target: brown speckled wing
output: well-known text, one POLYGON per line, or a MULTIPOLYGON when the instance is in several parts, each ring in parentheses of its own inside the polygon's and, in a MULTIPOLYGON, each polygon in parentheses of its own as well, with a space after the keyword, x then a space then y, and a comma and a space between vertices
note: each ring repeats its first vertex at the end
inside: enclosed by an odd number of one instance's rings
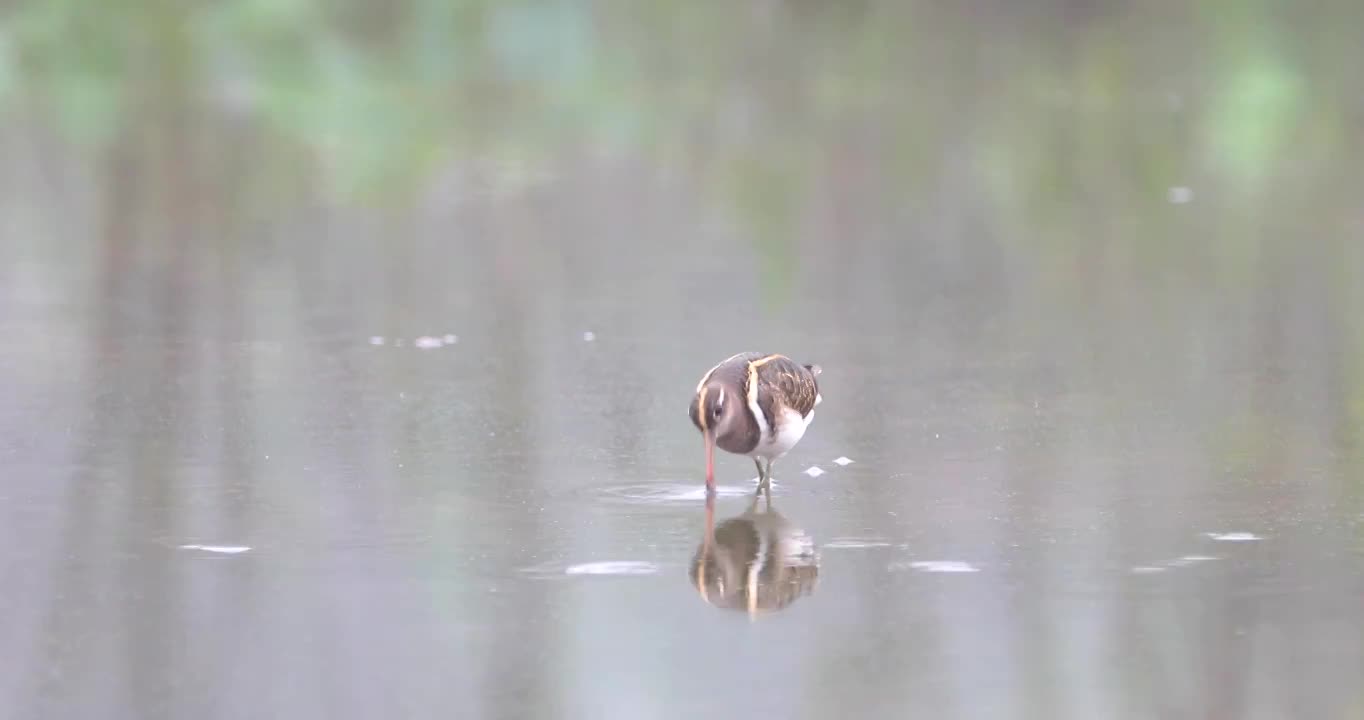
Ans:
POLYGON ((819 390, 815 372, 809 367, 798 363, 784 356, 777 355, 761 358, 751 362, 760 386, 758 397, 760 405, 770 424, 778 407, 789 407, 805 418, 815 408, 819 394, 819 390))

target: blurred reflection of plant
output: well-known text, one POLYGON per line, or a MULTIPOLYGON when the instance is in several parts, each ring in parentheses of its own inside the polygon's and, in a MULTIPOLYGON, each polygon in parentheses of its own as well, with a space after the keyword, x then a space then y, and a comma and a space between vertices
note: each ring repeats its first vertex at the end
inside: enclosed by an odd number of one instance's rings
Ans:
POLYGON ((791 250, 806 213, 836 181, 849 153, 872 164, 887 208, 923 202, 948 165, 965 166, 1004 226, 1039 228, 1035 234, 1005 233, 1000 240, 1053 275, 1056 284, 1102 282, 1116 272, 1165 272, 1175 260, 1195 274, 1213 264, 1224 279, 1247 283, 1260 255, 1257 210, 1286 176, 1300 180, 1350 142, 1341 73, 1359 53, 1344 28, 1364 12, 1346 3, 1290 26, 1276 22, 1267 5, 1219 2, 1179 20, 1120 5, 1075 15, 1062 3, 1016 18, 1005 9, 965 14, 917 3, 868 3, 836 8, 762 2, 740 8, 669 4, 399 0, 389 4, 256 0, 233 3, 50 0, 17 4, 4 13, 0 33, 0 102, 54 122, 71 137, 99 147, 131 126, 167 121, 156 108, 185 106, 193 117, 242 118, 267 132, 279 158, 262 158, 266 175, 307 153, 342 197, 410 197, 441 168, 476 167, 504 190, 527 186, 560 159, 613 152, 662 167, 685 167, 713 202, 733 213, 762 261, 768 297, 783 298, 797 269, 791 250), (1164 206, 1170 188, 1188 184, 1198 201, 1224 203, 1244 221, 1206 234, 1206 243, 1190 249, 1164 206), (1307 42, 1301 23, 1320 25, 1319 42, 1307 42), (1029 25, 1071 19, 1064 32, 1029 25), (1076 262, 1100 272, 1075 273, 1076 262))

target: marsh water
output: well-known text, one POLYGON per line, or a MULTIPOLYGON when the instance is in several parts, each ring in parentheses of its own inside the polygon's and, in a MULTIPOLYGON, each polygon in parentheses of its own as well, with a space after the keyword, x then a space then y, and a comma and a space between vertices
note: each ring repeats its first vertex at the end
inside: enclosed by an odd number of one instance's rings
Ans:
POLYGON ((1291 14, 1266 4, 918 3, 446 4, 409 0, 384 6, 233 5, 13 6, 0 47, 0 579, 0 716, 7 718, 694 718, 699 717, 1354 718, 1364 713, 1364 190, 1358 5, 1325 2, 1291 14), (719 359, 749 349, 820 363, 823 401, 805 439, 776 465, 772 497, 753 502, 753 463, 717 455, 719 494, 707 505, 702 441, 685 412, 697 379, 719 359))

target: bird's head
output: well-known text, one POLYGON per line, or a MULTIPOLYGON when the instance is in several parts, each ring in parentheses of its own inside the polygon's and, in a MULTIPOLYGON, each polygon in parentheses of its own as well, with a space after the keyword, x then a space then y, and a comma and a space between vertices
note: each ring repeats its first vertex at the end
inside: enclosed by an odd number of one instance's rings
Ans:
POLYGON ((700 432, 712 434, 717 437, 724 435, 733 423, 736 412, 743 402, 741 390, 728 383, 712 381, 699 389, 694 397, 689 410, 690 419, 700 432))
POLYGON ((706 445, 707 483, 708 489, 713 489, 713 454, 717 439, 733 432, 737 424, 735 420, 743 404, 743 398, 741 390, 733 384, 716 380, 712 380, 699 388, 689 408, 689 415, 693 423, 702 434, 706 445))

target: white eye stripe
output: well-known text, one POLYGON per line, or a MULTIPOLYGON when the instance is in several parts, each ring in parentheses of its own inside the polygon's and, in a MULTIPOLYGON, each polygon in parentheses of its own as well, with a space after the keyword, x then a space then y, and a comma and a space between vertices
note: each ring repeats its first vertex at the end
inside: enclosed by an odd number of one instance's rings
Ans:
POLYGON ((716 407, 722 407, 725 399, 725 391, 723 387, 719 389, 719 393, 716 400, 716 407))

